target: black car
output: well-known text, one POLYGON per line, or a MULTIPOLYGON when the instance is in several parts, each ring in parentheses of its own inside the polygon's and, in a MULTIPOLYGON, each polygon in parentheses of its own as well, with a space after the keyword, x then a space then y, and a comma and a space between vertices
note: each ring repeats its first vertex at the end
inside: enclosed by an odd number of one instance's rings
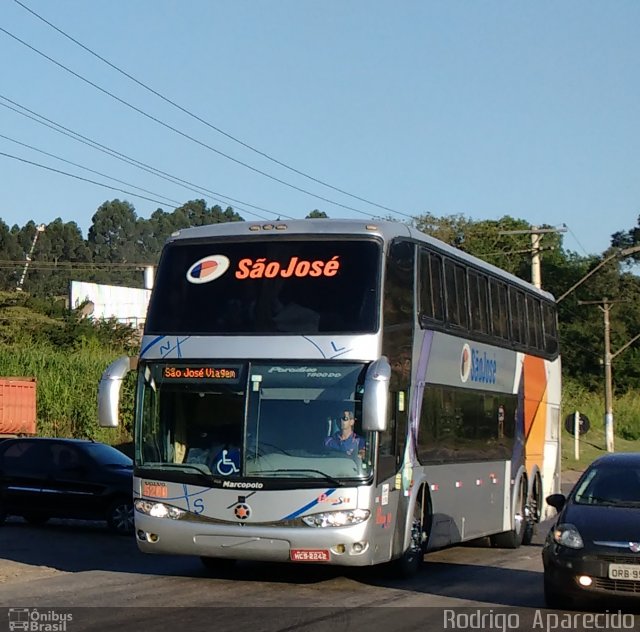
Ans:
POLYGON ((30 437, 10 439, 0 442, 0 525, 10 515, 20 515, 31 524, 43 524, 50 518, 64 518, 98 520, 105 520, 113 531, 124 534, 132 533, 134 527, 132 489, 133 464, 130 458, 112 446, 87 440, 30 437))
POLYGON ((544 593, 547 606, 555 608, 589 606, 600 601, 633 598, 640 599, 640 453, 613 453, 598 458, 586 469, 567 497, 562 494, 552 494, 546 501, 559 511, 546 539, 542 553, 544 569, 544 593))

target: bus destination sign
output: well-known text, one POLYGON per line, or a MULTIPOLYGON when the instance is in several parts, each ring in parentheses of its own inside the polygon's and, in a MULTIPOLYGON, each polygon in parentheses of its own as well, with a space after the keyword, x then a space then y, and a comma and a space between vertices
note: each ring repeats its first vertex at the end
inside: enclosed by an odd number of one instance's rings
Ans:
POLYGON ((187 381, 191 380, 214 381, 233 381, 238 380, 240 373, 239 367, 235 366, 178 366, 168 365, 163 368, 162 377, 166 380, 176 380, 187 381))

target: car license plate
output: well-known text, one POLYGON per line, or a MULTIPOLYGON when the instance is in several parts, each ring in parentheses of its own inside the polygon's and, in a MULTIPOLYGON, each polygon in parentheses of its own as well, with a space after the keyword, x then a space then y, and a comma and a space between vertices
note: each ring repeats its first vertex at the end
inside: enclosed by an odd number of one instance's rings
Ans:
POLYGON ((609 564, 609 570, 608 577, 612 579, 640 581, 640 565, 624 564, 609 564))
POLYGON ((290 552, 290 558, 292 561, 313 562, 326 562, 330 561, 329 551, 322 549, 292 549, 290 552))

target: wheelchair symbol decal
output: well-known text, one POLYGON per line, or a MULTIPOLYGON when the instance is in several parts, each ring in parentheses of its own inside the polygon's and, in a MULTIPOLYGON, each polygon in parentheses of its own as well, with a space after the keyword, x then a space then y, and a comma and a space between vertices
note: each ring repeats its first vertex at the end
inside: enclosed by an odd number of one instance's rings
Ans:
POLYGON ((240 471, 233 459, 228 457, 230 451, 223 449, 221 453, 221 458, 217 461, 216 465, 216 469, 220 475, 225 476, 229 476, 233 474, 236 474, 240 471))

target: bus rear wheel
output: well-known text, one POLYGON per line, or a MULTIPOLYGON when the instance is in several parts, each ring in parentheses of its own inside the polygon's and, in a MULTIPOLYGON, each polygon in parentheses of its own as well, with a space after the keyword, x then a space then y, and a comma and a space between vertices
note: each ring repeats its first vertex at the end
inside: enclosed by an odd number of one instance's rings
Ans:
POLYGON ((526 501, 525 482, 521 482, 518 488, 516 500, 514 506, 515 510, 512 519, 513 528, 511 530, 490 536, 491 545, 496 548, 515 549, 519 547, 523 542, 527 525, 526 501))
POLYGON ((525 524, 523 535, 522 544, 526 546, 531 544, 536 533, 535 524, 531 519, 527 518, 525 524))
POLYGON ((531 497, 528 504, 526 516, 525 527, 522 541, 523 545, 529 545, 531 544, 536 531, 536 525, 540 522, 541 514, 540 509, 542 494, 542 483, 539 475, 536 474, 533 483, 531 497))

